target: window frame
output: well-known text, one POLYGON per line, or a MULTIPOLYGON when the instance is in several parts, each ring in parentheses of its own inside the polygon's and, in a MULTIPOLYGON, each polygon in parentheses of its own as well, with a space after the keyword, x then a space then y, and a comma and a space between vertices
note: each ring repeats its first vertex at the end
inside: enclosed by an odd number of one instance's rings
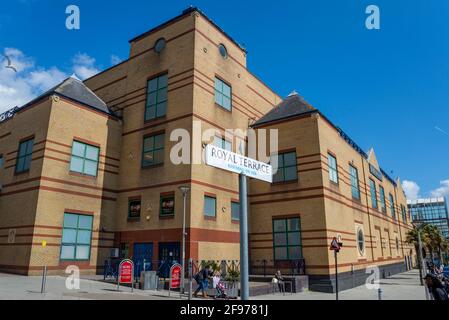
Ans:
MULTIPOLYGON (((276 173, 274 174, 273 172, 273 184, 277 184, 288 183, 296 182, 299 180, 298 173, 298 168, 297 155, 296 150, 291 150, 289 151, 279 152, 276 156, 278 157, 278 168, 276 173), (295 168, 295 178, 293 179, 286 180, 285 175, 285 169, 288 168, 295 168), (285 160, 284 162, 285 155, 289 155, 287 154, 294 154, 295 163, 296 164, 292 165, 285 166, 285 160), (274 180, 278 173, 281 169, 283 174, 283 179, 278 181, 274 180), (282 166, 279 165, 280 163, 280 158, 282 155, 282 166)), ((270 159, 270 163, 272 162, 270 159)))
POLYGON ((365 254, 366 248, 365 246, 366 244, 364 232, 362 228, 358 227, 357 230, 357 248, 360 255, 360 256, 364 256, 365 254), (360 235, 362 235, 362 240, 360 240, 360 235), (362 243, 362 248, 360 248, 360 247, 362 243))
POLYGON ((0 154, 0 168, 2 168, 4 163, 4 159, 3 154, 0 154))
POLYGON ((159 209, 159 217, 165 218, 166 217, 174 217, 175 215, 175 209, 176 203, 175 194, 173 191, 172 193, 162 194, 160 194, 159 209), (162 204, 164 200, 168 200, 166 199, 172 199, 173 201, 173 212, 170 214, 163 214, 163 209, 162 204))
POLYGON ((89 214, 81 214, 68 211, 65 211, 63 217, 63 223, 61 237, 61 242, 59 258, 60 261, 90 261, 91 255, 92 246, 93 228, 93 224, 94 216, 89 214), (90 239, 88 247, 89 247, 89 253, 88 258, 84 259, 77 259, 76 256, 77 250, 77 246, 88 246, 83 243, 78 243, 78 232, 81 231, 90 231, 90 239), (75 243, 63 242, 64 230, 68 229, 71 230, 76 230, 75 239, 75 243), (69 227, 65 227, 65 215, 73 215, 77 216, 77 228, 69 227), (74 246, 74 252, 73 259, 61 258, 62 252, 64 246, 74 246), (91 222, 90 229, 83 228, 79 228, 79 224, 80 216, 89 217, 91 218, 91 222))
POLYGON ((127 216, 128 220, 134 221, 135 220, 140 220, 142 211, 142 206, 141 197, 130 197, 132 198, 128 198, 128 214, 127 216), (132 202, 136 202, 138 201, 140 203, 139 216, 131 216, 131 204, 132 202))
POLYGON ((237 222, 240 221, 240 203, 238 201, 232 200, 231 203, 231 221, 237 222), (236 217, 234 216, 233 207, 234 206, 236 205, 238 208, 238 216, 236 217))
POLYGON ((15 174, 25 173, 30 171, 31 167, 32 157, 34 149, 34 144, 35 137, 33 136, 28 138, 22 139, 19 143, 19 144, 17 152, 15 170, 15 174), (19 170, 19 161, 24 158, 23 167, 23 168, 19 170), (25 154, 21 155, 20 153, 22 144, 23 145, 25 145, 25 154), (31 150, 29 150, 29 146, 31 143, 31 150))
POLYGON ((214 195, 205 194, 203 200, 203 216, 207 219, 216 219, 217 215, 217 197, 214 195), (213 199, 214 201, 214 216, 206 214, 206 199, 213 199))
POLYGON ((143 137, 142 146, 141 164, 141 168, 149 168, 157 166, 161 166, 164 165, 165 161, 165 132, 161 132, 157 133, 154 133, 143 137), (155 152, 161 151, 162 150, 163 157, 162 158, 162 162, 154 163, 145 165, 145 159, 144 161, 145 154, 150 153, 154 154, 153 155, 153 159, 155 158, 154 156, 155 152), (153 148, 150 150, 145 151, 145 141, 150 138, 153 139, 153 148), (155 147, 156 137, 158 137, 159 136, 163 136, 163 146, 158 148, 155 147))
POLYGON ((383 186, 379 185, 379 193, 381 209, 382 213, 386 214, 387 212, 387 207, 386 202, 385 191, 383 186))
POLYGON ((372 208, 378 210, 378 206, 377 191, 375 182, 373 179, 369 178, 370 191, 371 205, 372 208))
POLYGON ((73 173, 80 174, 86 176, 93 177, 97 177, 98 175, 99 166, 100 158, 100 146, 85 142, 78 139, 73 139, 69 166, 69 171, 73 173), (85 165, 86 161, 95 162, 96 162, 96 164, 95 175, 89 174, 85 172, 85 165), (72 164, 73 158, 82 159, 83 164, 82 171, 82 172, 74 170, 72 170, 72 164), (97 149, 97 160, 95 161, 86 157, 87 150, 87 146, 97 149), (81 144, 84 148, 84 152, 83 157, 74 154, 74 147, 75 143, 81 144))
MULTIPOLYGON (((166 117, 167 112, 168 108, 168 72, 163 72, 163 73, 153 76, 147 79, 146 94, 144 114, 144 122, 147 122, 155 120, 166 117), (165 103, 165 111, 163 115, 158 116, 158 106, 165 103), (158 101, 159 93, 163 90, 167 91, 165 93, 166 97, 165 100, 158 101), (150 92, 150 82, 155 80, 157 81, 156 85, 156 89, 150 92), (163 87, 159 87, 159 82, 162 77, 166 77, 166 85, 163 87), (149 98, 152 93, 156 93, 156 98, 154 104, 150 104, 150 100, 149 98), (154 117, 147 117, 148 112, 153 106, 155 109, 154 113, 154 117)), ((159 41, 160 39, 156 40, 159 41)))
POLYGON ((338 166, 338 162, 336 156, 328 152, 328 163, 329 173, 328 171, 329 181, 331 182, 338 185, 339 183, 338 166), (331 158, 334 162, 335 166, 335 168, 331 166, 331 158), (335 174, 335 178, 336 180, 333 179, 331 172, 335 174))
POLYGON ((284 218, 278 217, 272 217, 272 235, 273 241, 272 239, 273 249, 273 259, 276 263, 276 261, 292 261, 299 260, 304 258, 303 250, 302 237, 301 225, 301 221, 300 217, 288 217, 284 218), (300 251, 300 257, 297 259, 290 259, 290 254, 288 249, 292 247, 298 247, 300 251), (289 245, 289 237, 288 237, 290 233, 299 233, 299 244, 289 245), (299 230, 293 231, 288 231, 288 220, 295 220, 298 219, 298 224, 299 230), (286 259, 276 259, 276 248, 286 248, 286 259), (285 234, 286 241, 285 245, 276 245, 275 240, 276 242, 275 235, 277 234, 285 234), (276 231, 274 226, 276 221, 284 221, 285 225, 284 231, 276 231))
POLYGON ((221 78, 217 76, 215 76, 214 89, 214 101, 216 105, 225 110, 229 112, 232 112, 233 107, 232 94, 232 88, 231 84, 221 78), (228 99, 229 99, 229 110, 226 106, 225 108, 223 101, 224 101, 224 97, 228 99), (224 88, 225 86, 229 87, 229 96, 227 96, 224 92, 224 88), (218 81, 221 85, 221 92, 217 87, 217 83, 218 81), (221 104, 219 103, 221 102, 217 101, 217 97, 220 97, 221 95, 221 99, 222 103, 221 104))
POLYGON ((232 152, 233 152, 233 145, 232 141, 230 141, 226 139, 219 136, 214 136, 213 141, 213 145, 225 150, 232 152), (220 141, 221 142, 220 145, 216 145, 219 144, 216 142, 220 141), (231 147, 228 150, 227 146, 231 147))
POLYGON ((358 170, 356 167, 351 164, 349 164, 349 174, 350 178, 351 192, 352 198, 357 200, 361 200, 360 185, 359 183, 358 170), (358 191, 357 192, 357 196, 354 196, 354 190, 358 191), (355 176, 352 174, 351 169, 353 169, 355 174, 355 176), (357 182, 356 183, 356 186, 353 185, 353 181, 357 182))
POLYGON ((395 204, 393 195, 390 192, 389 194, 390 208, 390 212, 392 216, 393 219, 396 220, 397 220, 395 208, 395 204))

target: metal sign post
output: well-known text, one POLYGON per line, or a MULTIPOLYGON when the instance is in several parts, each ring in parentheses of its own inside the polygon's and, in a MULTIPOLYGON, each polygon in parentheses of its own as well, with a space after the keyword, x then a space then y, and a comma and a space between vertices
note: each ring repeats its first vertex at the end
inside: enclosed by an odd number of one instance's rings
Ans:
MULTIPOLYGON (((45 293, 46 280, 47 274, 47 267, 46 264, 43 268, 42 280, 41 287, 41 294, 45 293)), ((45 248, 47 244, 47 243, 44 239, 41 243, 42 248, 45 248)))
POLYGON ((335 269, 335 278, 336 298, 337 302, 339 299, 338 295, 339 291, 338 284, 338 257, 337 257, 340 250, 343 245, 340 241, 339 243, 336 237, 334 237, 332 241, 329 249, 334 251, 335 269))
POLYGON ((239 174, 239 190, 240 212, 240 267, 241 289, 241 300, 249 300, 249 283, 248 260, 248 225, 247 202, 247 177, 243 174, 239 174))
POLYGON ((193 268, 193 262, 192 258, 189 258, 188 272, 189 278, 189 291, 188 300, 192 300, 192 286, 193 268))

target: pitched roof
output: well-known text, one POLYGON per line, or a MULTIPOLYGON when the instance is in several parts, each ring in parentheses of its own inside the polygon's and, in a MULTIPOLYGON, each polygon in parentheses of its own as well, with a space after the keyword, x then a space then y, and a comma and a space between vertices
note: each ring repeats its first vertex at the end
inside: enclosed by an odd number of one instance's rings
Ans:
POLYGON ((57 94, 61 96, 69 99, 83 104, 99 111, 105 113, 109 115, 115 115, 108 107, 104 101, 102 100, 94 93, 79 79, 73 75, 66 79, 54 87, 45 92, 22 107, 20 108, 22 109, 45 97, 53 94, 57 94))
POLYGON ((252 125, 254 127, 263 124, 292 117, 317 111, 318 110, 304 100, 304 98, 294 91, 288 96, 279 104, 273 108, 273 109, 263 116, 252 125))

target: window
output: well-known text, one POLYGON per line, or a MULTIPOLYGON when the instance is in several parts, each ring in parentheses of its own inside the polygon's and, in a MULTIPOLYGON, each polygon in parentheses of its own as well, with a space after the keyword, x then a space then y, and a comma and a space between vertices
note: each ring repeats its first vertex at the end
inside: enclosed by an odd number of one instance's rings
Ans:
POLYGON ((379 191, 380 199, 381 209, 383 213, 386 213, 387 209, 386 205, 385 196, 384 188, 381 186, 379 186, 379 191))
POLYGON ((72 153, 70 167, 70 171, 79 173, 91 176, 97 176, 98 165, 99 155, 99 149, 100 148, 76 141, 74 141, 72 147, 72 153))
POLYGON ((166 115, 167 103, 167 96, 168 76, 169 75, 165 74, 149 80, 147 84, 147 96, 145 114, 145 121, 146 121, 162 117, 166 115))
POLYGON ((333 155, 329 154, 328 155, 328 159, 329 175, 329 179, 330 181, 335 183, 338 184, 338 176, 337 161, 335 157, 333 155))
POLYGON ((129 243, 120 243, 120 258, 123 259, 121 260, 130 258, 129 253, 129 243))
POLYGON ((357 245, 360 255, 364 256, 365 246, 365 242, 363 230, 360 227, 357 232, 357 245))
POLYGON ((371 199, 372 207, 375 209, 379 208, 378 207, 378 205, 376 193, 377 193, 376 190, 375 182, 371 179, 369 179, 370 191, 371 195, 371 199))
POLYGON ((395 206, 394 199, 391 193, 389 195, 390 206, 391 214, 394 220, 395 218, 396 220, 395 206))
POLYGON ((360 199, 360 193, 358 175, 358 170, 354 167, 351 164, 349 167, 350 178, 351 186, 352 197, 355 199, 361 200, 360 199))
POLYGON ((135 198, 137 199, 129 199, 128 212, 128 218, 131 219, 138 219, 140 218, 141 210, 141 199, 139 198, 135 198))
POLYGON ((174 216, 175 212, 175 198, 174 194, 169 194, 171 195, 161 195, 160 200, 160 216, 174 216))
POLYGON ((237 202, 233 202, 235 201, 231 202, 231 219, 234 221, 239 221, 240 217, 240 204, 237 202))
POLYGON ((220 106, 224 108, 229 111, 231 111, 232 107, 231 102, 232 101, 231 96, 231 87, 221 80, 217 78, 215 78, 215 102, 220 106))
POLYGON ((228 55, 226 47, 222 44, 220 44, 218 48, 219 50, 220 55, 225 59, 227 59, 228 55))
POLYGON ((216 217, 216 197, 206 196, 204 198, 204 215, 207 217, 216 217))
POLYGON ((154 49, 156 53, 160 54, 164 49, 166 45, 166 40, 164 38, 160 38, 155 42, 154 49))
POLYGON ((407 211, 404 205, 402 204, 401 203, 401 208, 402 218, 405 223, 407 220, 407 211))
POLYGON ((146 167, 165 163, 164 162, 164 146, 165 134, 160 134, 151 136, 144 138, 143 146, 142 167, 146 167))
POLYGON ((218 147, 232 152, 232 142, 229 141, 225 139, 220 138, 222 137, 215 136, 213 142, 214 145, 218 147))
MULTIPOLYGON (((297 174, 297 163, 296 152, 287 152, 289 153, 277 154, 278 160, 278 168, 276 172, 273 177, 273 182, 281 182, 294 181, 298 179, 297 174)), ((276 156, 271 156, 274 157, 276 156)))
POLYGON ((0 169, 3 165, 3 155, 0 155, 0 169))
POLYGON ((296 260, 302 258, 302 248, 300 230, 300 218, 291 218, 289 219, 279 219, 273 220, 273 237, 274 259, 277 260, 296 260))
POLYGON ((74 214, 70 213, 65 213, 64 218, 62 236, 62 241, 60 257, 61 260, 89 260, 90 258, 91 235, 92 229, 93 217, 91 216, 74 214))
POLYGON ((32 159, 33 148, 34 142, 34 138, 32 138, 27 140, 20 143, 17 157, 16 168, 15 170, 17 174, 18 173, 25 172, 29 170, 32 159))

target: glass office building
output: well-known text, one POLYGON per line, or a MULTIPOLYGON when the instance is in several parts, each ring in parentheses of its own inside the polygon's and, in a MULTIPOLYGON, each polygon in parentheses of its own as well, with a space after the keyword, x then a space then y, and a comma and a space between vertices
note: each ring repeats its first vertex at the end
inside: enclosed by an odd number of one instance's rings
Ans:
POLYGON ((427 199, 409 200, 407 202, 409 211, 411 215, 413 222, 422 222, 434 225, 438 227, 445 238, 449 239, 449 219, 447 205, 445 198, 431 198, 427 199))

